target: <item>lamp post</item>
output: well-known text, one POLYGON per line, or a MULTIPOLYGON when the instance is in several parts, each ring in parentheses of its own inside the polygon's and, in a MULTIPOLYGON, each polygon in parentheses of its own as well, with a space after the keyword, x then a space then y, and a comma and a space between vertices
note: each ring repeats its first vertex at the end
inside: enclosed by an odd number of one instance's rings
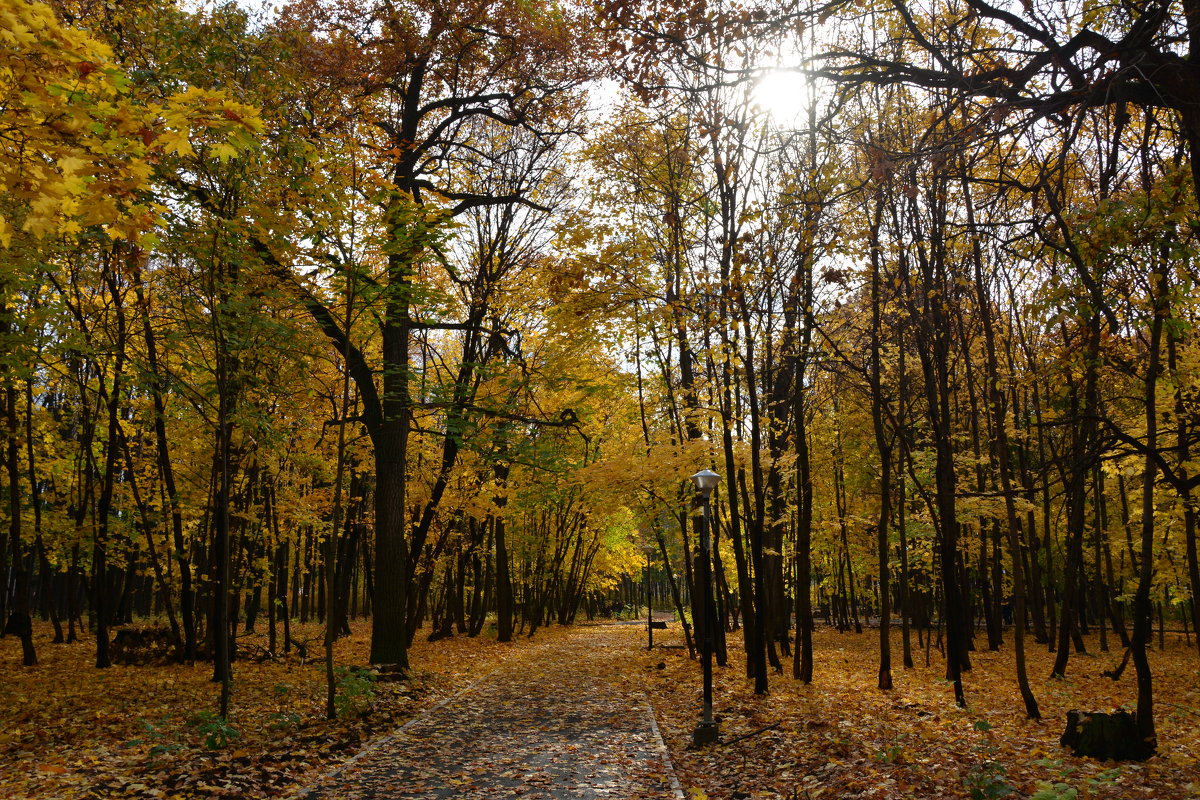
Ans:
POLYGON ((700 559, 699 570, 701 599, 699 604, 693 601, 693 616, 697 617, 696 610, 700 611, 696 624, 700 626, 703 685, 703 704, 702 719, 693 734, 694 745, 699 746, 715 742, 719 737, 719 728, 713 717, 712 663, 714 646, 713 631, 715 612, 712 596, 710 513, 710 495, 721 479, 717 473, 705 468, 690 477, 697 491, 697 499, 703 513, 695 518, 700 538, 700 559))
POLYGON ((647 544, 642 548, 646 556, 646 563, 644 575, 645 595, 646 596, 647 608, 648 651, 653 649, 653 618, 651 600, 651 592, 650 571, 652 563, 652 557, 654 549, 651 545, 647 544))

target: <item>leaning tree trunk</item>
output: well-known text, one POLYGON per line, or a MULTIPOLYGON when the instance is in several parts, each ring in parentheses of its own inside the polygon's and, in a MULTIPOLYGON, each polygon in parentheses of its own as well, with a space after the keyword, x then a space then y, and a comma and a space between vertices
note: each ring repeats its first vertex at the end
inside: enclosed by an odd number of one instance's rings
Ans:
POLYGON ((925 398, 935 455, 935 529, 937 534, 946 636, 947 679, 953 683, 957 705, 964 706, 966 701, 961 674, 970 664, 967 652, 967 627, 958 572, 957 480, 951 415, 950 362, 950 318, 948 305, 952 300, 951 278, 947 273, 944 233, 946 222, 944 179, 935 175, 935 187, 929 191, 933 223, 928 238, 921 229, 916 197, 911 198, 908 205, 909 229, 913 230, 920 285, 913 286, 907 259, 902 252, 900 260, 902 284, 909 295, 907 301, 914 324, 915 343, 921 361, 925 398))
POLYGON ((1097 367, 1100 345, 1100 318, 1094 314, 1087 320, 1082 409, 1076 390, 1070 389, 1075 429, 1069 463, 1062 469, 1066 488, 1067 522, 1067 549, 1064 566, 1064 592, 1059 622, 1057 652, 1051 675, 1061 677, 1065 675, 1073 634, 1076 630, 1079 611, 1079 579, 1083 570, 1083 542, 1086 525, 1086 484, 1091 468, 1088 462, 1096 434, 1098 406, 1098 380, 1097 367))
POLYGON ((1151 325, 1145 393, 1145 453, 1143 477, 1142 519, 1140 549, 1140 574, 1133 605, 1134 620, 1130 651, 1137 678, 1137 693, 1136 722, 1138 736, 1148 755, 1156 750, 1157 741, 1153 709, 1152 675, 1147 650, 1151 635, 1151 602, 1150 598, 1154 561, 1153 557, 1155 497, 1158 452, 1157 431, 1157 384, 1161 363, 1161 341, 1165 318, 1169 312, 1167 279, 1164 267, 1160 265, 1151 276, 1153 318, 1151 325))

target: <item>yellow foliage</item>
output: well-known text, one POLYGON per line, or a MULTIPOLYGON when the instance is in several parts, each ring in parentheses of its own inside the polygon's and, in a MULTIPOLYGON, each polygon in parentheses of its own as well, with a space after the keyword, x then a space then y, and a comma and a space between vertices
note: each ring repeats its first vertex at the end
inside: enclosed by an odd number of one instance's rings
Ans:
POLYGON ((0 246, 10 247, 15 230, 24 231, 38 238, 80 232, 82 225, 105 225, 113 238, 136 238, 158 221, 158 210, 144 201, 156 164, 166 154, 191 155, 198 144, 210 143, 217 157, 226 160, 253 143, 252 134, 262 128, 256 111, 219 93, 192 88, 169 97, 164 104, 143 103, 130 95, 127 82, 107 45, 59 21, 48 4, 18 0, 0 0, 0 125, 6 133, 0 143, 0 193, 9 199, 0 210, 0 246))

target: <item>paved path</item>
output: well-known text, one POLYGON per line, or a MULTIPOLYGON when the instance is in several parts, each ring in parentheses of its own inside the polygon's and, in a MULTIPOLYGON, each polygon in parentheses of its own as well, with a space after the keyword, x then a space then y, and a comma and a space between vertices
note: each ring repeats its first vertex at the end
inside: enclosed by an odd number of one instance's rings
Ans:
POLYGON ((378 742, 335 775, 319 782, 302 796, 308 800, 496 800, 513 796, 533 800, 652 800, 678 800, 683 797, 645 696, 622 681, 620 667, 631 674, 634 639, 610 627, 585 627, 546 645, 530 649, 448 702, 411 721, 397 733, 378 742))

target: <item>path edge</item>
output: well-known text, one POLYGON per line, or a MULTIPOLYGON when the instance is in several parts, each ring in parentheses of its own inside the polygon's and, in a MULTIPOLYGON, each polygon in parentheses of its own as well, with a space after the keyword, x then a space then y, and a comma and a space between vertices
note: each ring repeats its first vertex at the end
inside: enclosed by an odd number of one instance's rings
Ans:
POLYGON ((657 742, 667 766, 667 775, 675 800, 686 800, 686 794, 679 780, 672 757, 657 723, 655 711, 647 693, 643 692, 642 696, 646 706, 650 727, 654 738, 657 742))
MULTIPOLYGON (((298 788, 282 796, 287 800, 307 800, 313 796, 327 780, 339 777, 349 768, 381 748, 397 740, 408 729, 428 716, 473 690, 482 683, 496 674, 501 668, 497 668, 472 682, 455 693, 444 698, 434 705, 417 713, 402 725, 389 733, 378 736, 367 743, 364 747, 333 770, 323 774, 315 781, 307 786, 298 788)), ((674 779, 672 766, 672 777, 674 785, 679 785, 674 779)), ((654 729, 657 735, 657 725, 654 729)), ((653 713, 651 719, 653 725, 653 713)))

